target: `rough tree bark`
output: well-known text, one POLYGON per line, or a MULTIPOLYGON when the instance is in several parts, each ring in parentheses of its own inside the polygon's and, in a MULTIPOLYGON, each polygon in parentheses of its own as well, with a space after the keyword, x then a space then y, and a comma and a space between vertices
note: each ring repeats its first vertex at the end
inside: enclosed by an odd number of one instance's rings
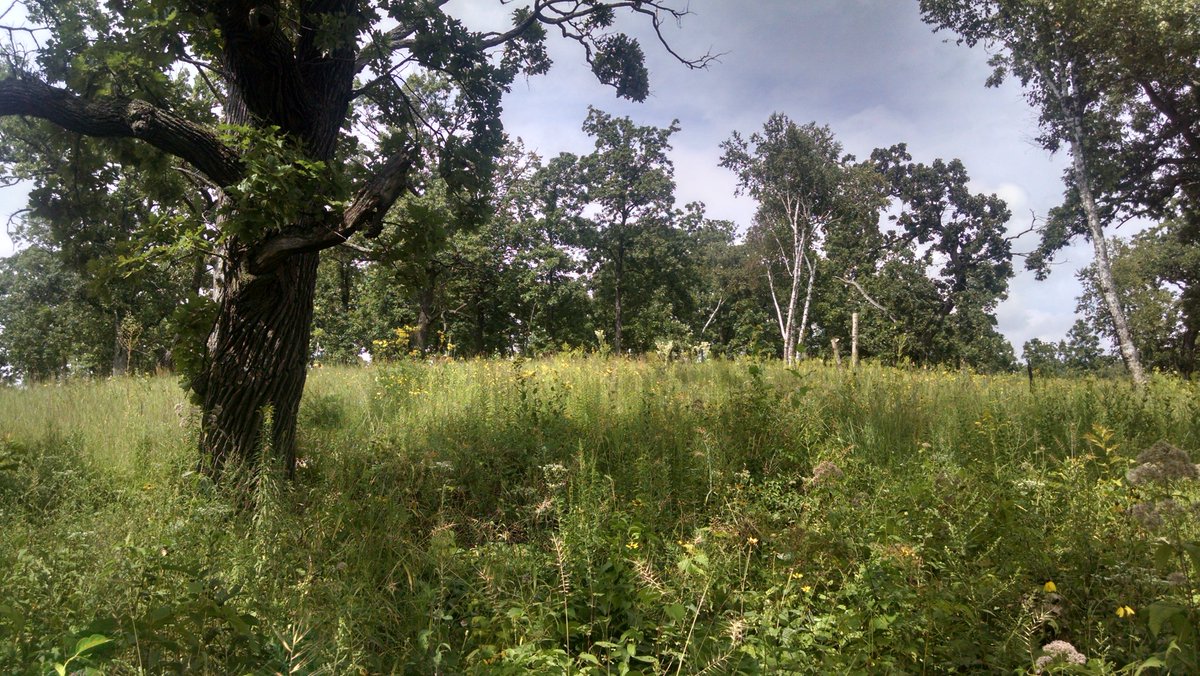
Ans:
POLYGON ((265 445, 279 454, 290 474, 295 462, 294 438, 296 417, 306 377, 318 254, 306 253, 290 257, 269 272, 256 275, 233 262, 223 262, 219 285, 219 316, 208 342, 208 358, 200 388, 202 415, 202 445, 210 471, 218 474, 230 463, 254 462, 256 454, 265 445), (265 430, 270 438, 260 437, 265 430))

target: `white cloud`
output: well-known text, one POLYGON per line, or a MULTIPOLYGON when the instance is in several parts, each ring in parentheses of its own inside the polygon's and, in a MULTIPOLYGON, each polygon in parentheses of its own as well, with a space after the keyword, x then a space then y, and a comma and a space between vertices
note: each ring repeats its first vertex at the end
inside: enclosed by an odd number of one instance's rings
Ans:
POLYGON ((9 234, 9 229, 12 215, 24 208, 26 204, 28 191, 31 186, 26 181, 12 186, 0 188, 0 257, 10 256, 15 250, 15 246, 9 234))
POLYGON ((1005 182, 1000 184, 993 192, 1006 202, 1010 210, 1014 215, 1019 214, 1027 210, 1029 203, 1029 196, 1025 189, 1021 186, 1014 183, 1005 182))

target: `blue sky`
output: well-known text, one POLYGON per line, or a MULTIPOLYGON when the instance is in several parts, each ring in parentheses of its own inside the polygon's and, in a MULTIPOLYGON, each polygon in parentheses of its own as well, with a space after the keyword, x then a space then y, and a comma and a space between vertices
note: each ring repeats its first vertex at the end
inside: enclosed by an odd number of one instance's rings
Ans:
MULTIPOLYGON (((1035 143, 1036 117, 1015 84, 985 89, 987 53, 955 45, 950 34, 935 34, 920 21, 916 0, 694 0, 681 28, 666 31, 678 52, 697 56, 709 50, 725 54, 707 70, 691 72, 672 59, 636 21, 622 24, 642 40, 651 74, 651 97, 642 104, 617 100, 610 89, 597 84, 584 64, 579 45, 552 39, 551 54, 556 63, 550 74, 519 81, 506 99, 504 119, 508 132, 547 158, 563 151, 587 152, 591 143, 579 129, 589 105, 645 123, 663 126, 678 118, 683 129, 673 138, 679 202, 705 201, 710 216, 748 225, 755 207, 751 200, 734 196, 734 175, 718 166, 719 146, 735 129, 747 134, 758 129, 772 112, 783 112, 796 121, 828 124, 849 152, 865 157, 874 148, 905 142, 916 161, 960 157, 970 173, 976 190, 1005 197, 1013 213, 1012 231, 1028 228, 1032 212, 1042 217, 1061 199, 1064 156, 1051 157, 1035 143)), ((1060 340, 1074 322, 1075 271, 1090 262, 1091 246, 1082 242, 1063 252, 1049 279, 1040 283, 1024 271, 1012 282, 1008 299, 998 310, 999 327, 1019 352, 1029 338, 1060 340)), ((495 0, 453 0, 446 8, 478 28, 502 28, 514 7, 495 0)), ((24 190, 15 187, 0 189, 0 216, 6 217, 24 204, 24 190)), ((12 244, 0 233, 0 256, 11 251, 12 244)), ((1033 247, 1032 236, 1016 242, 1018 252, 1033 247)))

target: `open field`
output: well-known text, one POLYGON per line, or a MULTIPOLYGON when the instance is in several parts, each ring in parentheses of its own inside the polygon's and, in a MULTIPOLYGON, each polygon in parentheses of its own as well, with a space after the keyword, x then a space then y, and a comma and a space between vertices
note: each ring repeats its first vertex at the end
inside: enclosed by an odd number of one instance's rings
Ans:
POLYGON ((0 672, 31 673, 97 667, 107 673, 392 673, 644 673, 1029 671, 1051 641, 1065 640, 1091 661, 1077 669, 1104 674, 1157 658, 1181 674, 1195 669, 1199 544, 1190 463, 1135 469, 1138 453, 1160 441, 1200 452, 1200 387, 1162 377, 1137 394, 1124 381, 1026 379, 864 367, 857 371, 735 362, 686 364, 562 358, 528 362, 395 363, 364 369, 314 368, 301 412, 302 462, 295 483, 270 474, 253 486, 214 486, 194 472, 196 420, 174 380, 159 378, 0 389, 0 672))

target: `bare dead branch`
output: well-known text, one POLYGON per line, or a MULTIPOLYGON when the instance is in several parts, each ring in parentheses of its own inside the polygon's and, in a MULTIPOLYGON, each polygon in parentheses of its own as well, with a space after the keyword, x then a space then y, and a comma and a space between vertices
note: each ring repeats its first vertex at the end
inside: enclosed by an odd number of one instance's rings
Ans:
POLYGON ((1007 242, 1011 242, 1016 240, 1025 235, 1036 231, 1039 219, 1035 212, 1030 210, 1031 220, 1029 227, 1015 234, 1007 235, 1002 239, 1007 242))
POLYGON ((893 324, 900 324, 899 320, 894 316, 881 304, 870 296, 860 284, 855 280, 849 278, 837 277, 838 280, 850 286, 854 287, 867 302, 885 314, 893 324))

